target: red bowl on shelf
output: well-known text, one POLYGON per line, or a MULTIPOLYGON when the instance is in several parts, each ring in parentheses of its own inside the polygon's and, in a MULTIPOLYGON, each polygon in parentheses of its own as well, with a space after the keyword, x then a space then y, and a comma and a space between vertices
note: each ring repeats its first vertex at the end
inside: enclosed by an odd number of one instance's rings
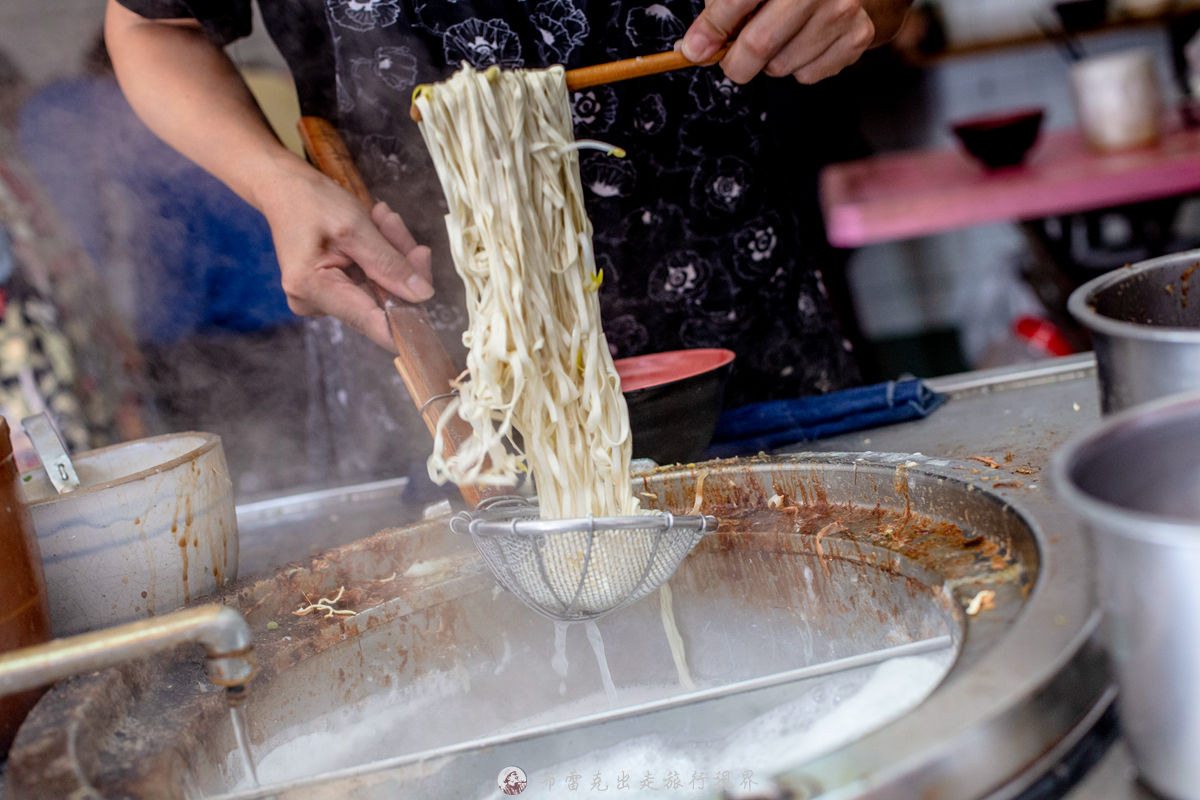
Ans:
POLYGON ((727 349, 698 348, 649 354, 614 360, 614 364, 620 378, 630 417, 633 457, 651 459, 660 465, 692 462, 701 457, 711 440, 721 412, 725 387, 735 355, 727 349))
POLYGON ((983 115, 963 120, 953 124, 951 128, 966 151, 990 170, 1020 165, 1037 140, 1044 117, 1044 110, 1031 108, 983 115))

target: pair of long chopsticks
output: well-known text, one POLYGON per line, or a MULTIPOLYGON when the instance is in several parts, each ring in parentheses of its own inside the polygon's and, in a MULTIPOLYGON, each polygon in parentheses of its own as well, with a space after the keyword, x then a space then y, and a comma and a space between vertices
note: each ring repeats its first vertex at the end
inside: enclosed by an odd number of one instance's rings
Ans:
MULTIPOLYGON (((452 381, 459 373, 437 334, 423 306, 405 301, 392 295, 368 279, 368 284, 387 317, 391 334, 398 353, 394 363, 428 429, 433 433, 448 399, 452 381)), ((341 137, 329 121, 318 117, 301 117, 298 127, 307 154, 314 165, 348 191, 369 211, 373 203, 372 198, 341 137)), ((444 444, 443 453, 447 458, 473 433, 469 424, 454 414, 443 429, 444 444)), ((477 486, 460 486, 465 502, 474 507, 488 493, 477 486)))
MULTIPOLYGON (((679 51, 672 51, 637 57, 568 70, 566 72, 566 83, 568 90, 575 91, 593 86, 661 73, 688 67, 705 66, 717 63, 724 57, 731 45, 726 44, 711 57, 703 62, 691 62, 679 51)), ((421 118, 418 108, 414 104, 410 110, 410 115, 413 120, 419 122, 421 118)))

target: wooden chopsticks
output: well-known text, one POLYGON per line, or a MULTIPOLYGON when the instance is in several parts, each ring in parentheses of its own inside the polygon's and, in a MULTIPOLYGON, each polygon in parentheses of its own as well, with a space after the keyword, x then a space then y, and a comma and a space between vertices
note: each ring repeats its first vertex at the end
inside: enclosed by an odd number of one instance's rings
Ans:
POLYGON ((712 65, 720 61, 729 49, 729 45, 725 45, 709 59, 699 63, 690 61, 679 51, 670 51, 568 70, 566 74, 566 82, 569 90, 574 91, 592 86, 660 73, 688 67, 712 65))
MULTIPOLYGON (((717 63, 724 57, 731 45, 725 45, 709 59, 700 63, 690 61, 679 51, 670 51, 568 70, 566 72, 566 82, 568 90, 574 91, 598 85, 651 75, 688 67, 705 66, 717 63)), ((419 122, 421 117, 418 109, 414 103, 410 110, 410 115, 413 120, 419 122)))

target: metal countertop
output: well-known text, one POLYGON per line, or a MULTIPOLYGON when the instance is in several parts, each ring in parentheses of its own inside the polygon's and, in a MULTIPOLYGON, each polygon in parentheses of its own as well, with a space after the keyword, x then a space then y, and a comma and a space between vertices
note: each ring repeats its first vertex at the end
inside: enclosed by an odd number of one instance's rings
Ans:
MULTIPOLYGON (((1077 433, 1097 423, 1100 419, 1094 360, 1090 353, 1019 366, 925 380, 927 386, 948 396, 947 402, 924 419, 798 444, 788 451, 866 451, 912 453, 959 459, 990 458, 1004 466, 1033 466, 1040 472, 1046 465, 1051 453, 1077 433)), ((1021 474, 1031 486, 1040 482, 1026 472, 1021 474)))
MULTIPOLYGON (((979 460, 979 473, 970 478, 985 486, 1000 481, 1020 484, 1020 491, 1050 492, 1045 469, 1053 452, 1077 434, 1100 422, 1094 358, 1090 353, 1012 367, 927 379, 929 387, 947 395, 947 402, 924 419, 793 445, 780 452, 856 452, 915 453, 964 461, 979 460), (1000 466, 990 469, 985 459, 1000 466)), ((274 566, 332 544, 386 526, 406 523, 419 516, 420 511, 403 501, 404 478, 363 486, 327 490, 238 505, 243 545, 242 574, 274 566), (296 525, 312 528, 308 535, 296 532, 296 525)), ((1127 748, 1119 740, 1065 797, 1071 800, 1148 800, 1154 796, 1139 787, 1127 748)))
MULTIPOLYGON (((1044 480, 1044 470, 1052 453, 1075 435, 1100 422, 1094 357, 1089 353, 1014 367, 926 380, 927 385, 948 395, 947 403, 924 419, 797 445, 787 450, 912 452, 959 459, 990 458, 1020 477, 1030 491, 1050 491, 1044 480)), ((1065 800, 1151 800, 1156 796, 1139 784, 1128 747, 1119 739, 1065 796, 1065 800)))

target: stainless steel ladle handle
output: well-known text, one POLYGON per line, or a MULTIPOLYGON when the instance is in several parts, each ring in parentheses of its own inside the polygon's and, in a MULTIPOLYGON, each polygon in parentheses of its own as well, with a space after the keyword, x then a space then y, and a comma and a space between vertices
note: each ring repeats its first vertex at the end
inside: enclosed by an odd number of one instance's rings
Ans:
POLYGON ((22 418, 21 424, 24 431, 29 438, 56 491, 60 494, 68 493, 80 487, 80 481, 63 441, 46 412, 22 418))

